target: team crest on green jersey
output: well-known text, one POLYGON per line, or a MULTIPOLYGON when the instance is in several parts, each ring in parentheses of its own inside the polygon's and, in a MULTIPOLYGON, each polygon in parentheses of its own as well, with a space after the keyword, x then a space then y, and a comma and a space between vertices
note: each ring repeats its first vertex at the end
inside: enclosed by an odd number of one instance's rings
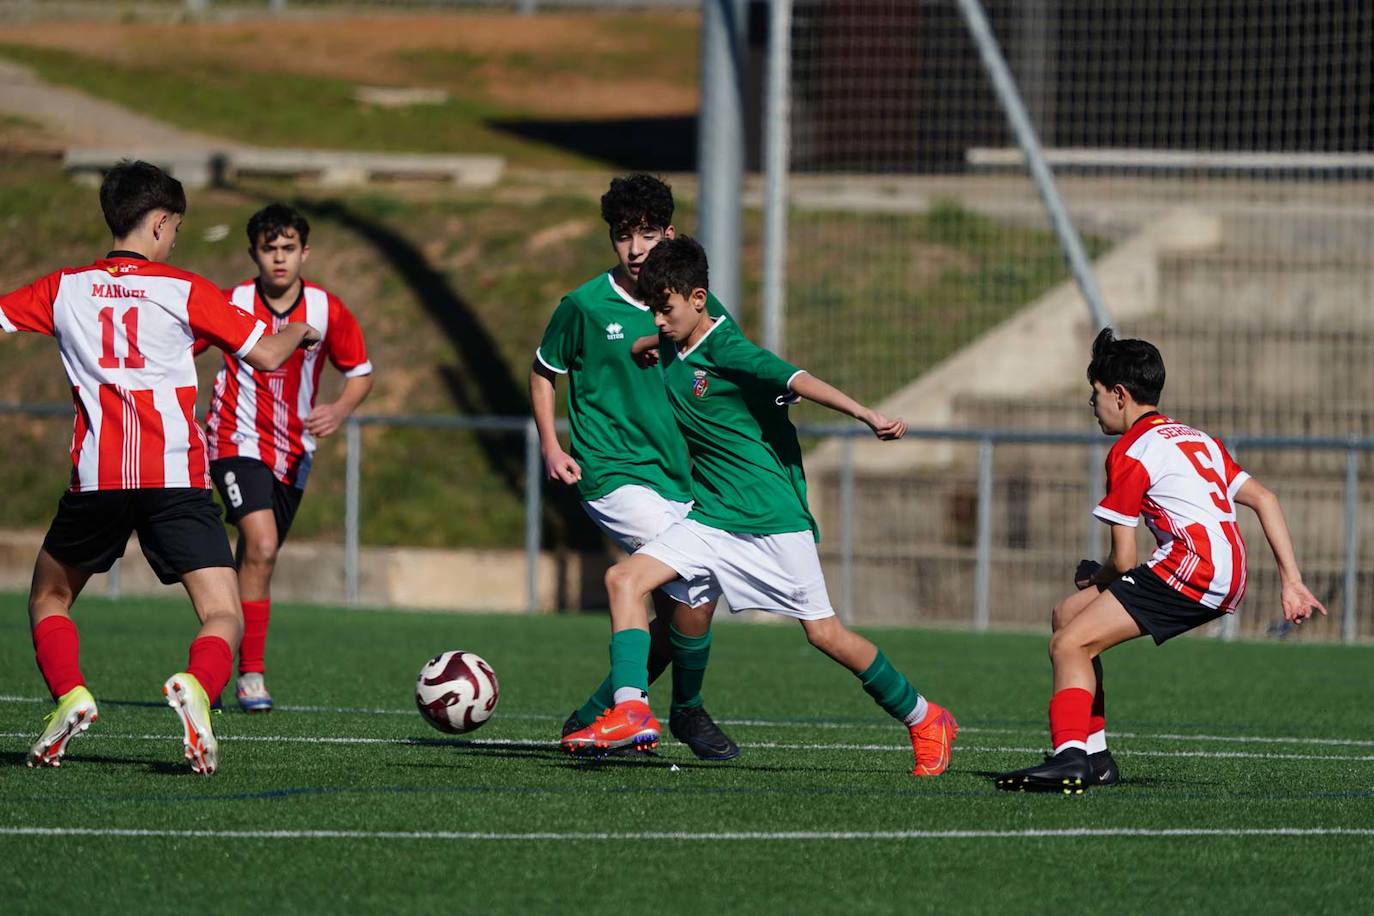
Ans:
POLYGON ((705 370, 698 369, 693 372, 694 378, 692 388, 694 395, 699 398, 704 397, 707 392, 709 385, 705 370))

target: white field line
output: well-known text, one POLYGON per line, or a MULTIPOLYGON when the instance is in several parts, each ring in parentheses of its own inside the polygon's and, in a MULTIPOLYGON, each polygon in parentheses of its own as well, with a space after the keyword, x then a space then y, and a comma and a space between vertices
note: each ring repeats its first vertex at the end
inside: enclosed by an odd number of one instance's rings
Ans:
MULTIPOLYGON (((391 738, 340 736, 234 736, 219 736, 220 743, 252 742, 433 747, 444 747, 449 740, 477 746, 546 748, 552 750, 559 746, 554 741, 533 739, 391 738)), ((1278 761, 1286 760, 1341 762, 1374 762, 1374 756, 1290 754, 1229 751, 1162 751, 1113 748, 1114 752, 1123 756, 1171 758, 1242 759, 1278 761)), ((911 752, 910 744, 787 743, 768 742, 745 742, 745 749, 765 749, 841 751, 911 752)), ((1039 754, 1044 752, 1044 746, 978 746, 956 745, 951 749, 958 752, 1039 754)), ((175 741, 180 737, 166 734, 116 734, 88 732, 80 736, 83 740, 88 737, 110 740, 143 741, 175 741)), ((33 738, 35 734, 27 732, 3 732, 0 738, 33 738)))
POLYGON ((187 830, 116 828, 75 828, 0 826, 0 835, 35 837, 68 837, 72 836, 138 838, 300 840, 442 840, 483 842, 668 841, 807 841, 1023 839, 1231 837, 1374 837, 1374 828, 1321 827, 1311 828, 1085 828, 1005 830, 794 831, 752 832, 545 832, 514 833, 442 831, 278 830, 187 830))
MULTIPOLYGON (((1323 737, 1216 735, 1174 733, 1146 733, 1109 731, 1110 739, 1162 740, 1186 742, 1209 742, 1346 747, 1374 747, 1374 740, 1323 737)), ((838 730, 859 730, 870 729, 890 731, 893 727, 891 721, 860 722, 808 721, 757 719, 718 719, 719 724, 728 726, 838 730)), ((287 712, 397 716, 416 716, 415 709, 405 709, 295 705, 277 705, 275 709, 287 712)), ((962 734, 1041 735, 1046 729, 997 728, 960 725, 962 734)), ((0 695, 0 703, 49 705, 53 702, 49 698, 11 695, 0 695)), ((508 713, 501 718, 527 721, 562 721, 567 717, 546 714, 508 713)))

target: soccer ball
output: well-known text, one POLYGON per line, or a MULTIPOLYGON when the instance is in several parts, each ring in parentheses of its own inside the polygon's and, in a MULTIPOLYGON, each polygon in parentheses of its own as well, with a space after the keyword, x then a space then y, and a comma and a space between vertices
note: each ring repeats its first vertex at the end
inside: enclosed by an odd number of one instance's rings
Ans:
POLYGON ((488 663, 475 653, 452 649, 432 658, 422 667, 417 678, 415 695, 417 708, 424 719, 437 729, 448 733, 463 734, 477 729, 491 717, 499 700, 500 692, 497 676, 488 663))

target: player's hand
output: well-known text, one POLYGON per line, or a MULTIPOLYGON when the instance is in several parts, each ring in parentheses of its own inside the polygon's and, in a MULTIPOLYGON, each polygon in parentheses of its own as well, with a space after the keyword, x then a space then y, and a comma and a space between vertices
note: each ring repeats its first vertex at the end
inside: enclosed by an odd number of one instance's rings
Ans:
POLYGON ((636 364, 642 368, 648 368, 658 364, 660 357, 656 337, 646 336, 635 341, 631 348, 631 355, 636 364))
POLYGON ((308 351, 316 350, 322 338, 320 332, 312 326, 306 324, 302 324, 304 331, 301 342, 297 346, 308 351))
POLYGON ((336 403, 316 405, 304 421, 305 429, 316 437, 326 437, 336 431, 348 416, 348 412, 336 403))
POLYGON ((547 476, 548 480, 556 480, 568 485, 575 484, 580 481, 582 474, 580 467, 571 456, 560 449, 544 453, 544 458, 547 476))
POLYGON ((1295 624, 1300 624, 1313 615, 1314 610, 1320 612, 1322 616, 1327 616, 1327 609, 1318 601, 1305 584, 1300 581, 1282 584, 1281 600, 1285 619, 1295 624))
POLYGON ((875 411, 869 410, 863 420, 872 430, 877 438, 884 441, 900 439, 907 430, 907 423, 901 418, 890 419, 875 411))
POLYGON ((1074 577, 1074 584, 1080 590, 1087 588, 1093 584, 1092 579, 1103 565, 1097 561, 1089 559, 1082 559, 1078 565, 1074 577))

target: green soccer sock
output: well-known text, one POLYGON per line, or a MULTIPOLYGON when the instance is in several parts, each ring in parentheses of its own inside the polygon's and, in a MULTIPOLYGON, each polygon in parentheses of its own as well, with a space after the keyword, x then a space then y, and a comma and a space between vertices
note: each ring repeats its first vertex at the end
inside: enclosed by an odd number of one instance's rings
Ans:
MULTIPOLYGON (((614 705, 614 687, 609 674, 584 704, 576 710, 575 715, 579 724, 585 727, 592 724, 597 717, 614 705)), ((656 652, 651 645, 651 649, 648 661, 648 680, 650 684, 654 683, 672 661, 670 656, 656 652)))
POLYGON ((701 690, 709 658, 711 642, 711 630, 700 636, 691 636, 681 633, 675 626, 671 626, 669 640, 672 651, 672 710, 677 711, 702 706, 701 690))
POLYGON ((917 706, 920 698, 918 693, 905 676, 892 666, 880 649, 873 663, 859 676, 865 691, 890 715, 899 720, 903 720, 909 716, 917 706))
POLYGON ((614 704, 614 688, 609 674, 592 695, 575 713, 578 722, 583 726, 591 725, 602 712, 611 708, 614 704))
POLYGON ((611 682, 615 692, 630 689, 638 690, 647 698, 648 684, 648 660, 650 644, 650 633, 644 629, 626 629, 614 633, 610 642, 611 682))

